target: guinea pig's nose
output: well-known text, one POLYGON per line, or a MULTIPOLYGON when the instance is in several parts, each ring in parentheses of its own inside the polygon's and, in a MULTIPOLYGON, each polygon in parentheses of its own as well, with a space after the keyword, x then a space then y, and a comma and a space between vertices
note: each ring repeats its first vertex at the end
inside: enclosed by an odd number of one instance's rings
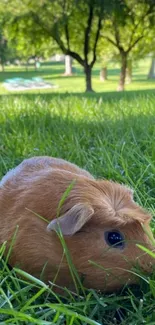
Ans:
POLYGON ((139 259, 141 260, 138 261, 138 263, 140 267, 144 272, 149 273, 149 274, 153 272, 153 270, 155 267, 155 258, 154 260, 150 258, 145 257, 147 256, 142 256, 144 257, 139 259))

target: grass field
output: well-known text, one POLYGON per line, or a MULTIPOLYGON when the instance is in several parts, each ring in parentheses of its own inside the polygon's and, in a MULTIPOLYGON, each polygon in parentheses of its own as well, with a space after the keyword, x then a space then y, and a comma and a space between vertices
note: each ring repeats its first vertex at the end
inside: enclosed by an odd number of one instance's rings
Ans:
MULTIPOLYGON (((5 79, 15 77, 22 77, 27 78, 37 76, 43 77, 47 82, 51 82, 58 86, 56 93, 82 93, 85 89, 85 83, 84 78, 83 71, 82 67, 74 62, 73 66, 74 72, 73 76, 69 77, 63 76, 64 70, 64 63, 53 63, 49 65, 49 62, 45 62, 37 72, 35 70, 33 65, 29 66, 28 72, 27 73, 25 67, 6 67, 5 73, 0 72, 0 83, 4 81, 5 79)), ((134 64, 133 69, 133 82, 126 86, 126 90, 131 92, 135 91, 138 93, 149 91, 149 92, 154 91, 155 87, 155 80, 151 79, 147 81, 147 75, 150 67, 151 59, 147 58, 138 62, 134 64)), ((97 63, 94 67, 92 73, 93 77, 92 80, 93 89, 101 95, 104 92, 115 92, 117 88, 118 78, 119 80, 120 67, 114 63, 110 63, 108 67, 108 80, 105 82, 101 82, 99 79, 100 65, 97 63)), ((39 93, 44 94, 42 93, 52 94, 56 91, 54 90, 49 89, 45 90, 40 90, 39 93)), ((8 93, 7 92, 1 83, 0 90, 0 94, 8 93)), ((33 93, 35 91, 29 91, 29 93, 33 93)))
MULTIPOLYGON (((30 71, 26 73, 22 68, 14 68, 0 74, 0 81, 10 77, 29 77, 38 75, 59 85, 57 92, 53 90, 29 91, 18 94, 6 92, 1 85, 0 90, 0 177, 25 158, 40 155, 48 155, 63 158, 75 163, 91 172, 95 177, 110 179, 126 184, 134 189, 136 201, 146 208, 154 215, 155 209, 155 80, 147 81, 146 75, 150 61, 141 62, 134 69, 133 83, 127 86, 127 93, 115 93, 118 77, 118 70, 111 66, 109 70, 109 80, 105 83, 100 83, 98 76, 98 65, 94 71, 93 82, 94 88, 98 92, 88 95, 84 93, 84 81, 81 69, 76 66, 77 76, 65 78, 60 76, 63 71, 63 66, 59 64, 43 66, 41 71, 36 73, 30 66, 30 71)), ((91 324, 116 325, 151 325, 155 324, 155 274, 150 276, 144 276, 139 287, 124 288, 118 293, 106 295, 90 290, 78 296, 70 293, 70 298, 65 298, 54 294, 50 287, 35 279, 31 282, 29 276, 27 282, 17 278, 18 271, 9 270, 5 262, 1 260, 0 279, 0 324, 39 324, 44 325, 48 324, 67 325, 91 324)), ((4 246, 2 246, 0 253, 1 257, 4 252, 4 246)), ((155 227, 154 218, 152 222, 153 232, 155 227)))

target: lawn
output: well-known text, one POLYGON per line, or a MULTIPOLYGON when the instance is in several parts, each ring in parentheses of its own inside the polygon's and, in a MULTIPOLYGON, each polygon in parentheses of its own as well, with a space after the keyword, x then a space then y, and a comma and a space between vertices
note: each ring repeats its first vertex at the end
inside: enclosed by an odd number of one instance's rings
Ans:
MULTIPOLYGON (((109 69, 109 80, 105 83, 100 82, 98 76, 99 69, 98 65, 94 68, 93 77, 93 85, 97 93, 87 94, 83 93, 84 87, 84 81, 82 70, 76 65, 76 76, 70 77, 62 77, 63 69, 63 64, 43 65, 40 71, 35 72, 31 66, 26 73, 23 68, 8 68, 6 72, 0 75, 1 81, 11 77, 23 77, 27 78, 38 75, 58 85, 58 90, 51 90, 29 91, 18 94, 5 91, 2 85, 0 89, 0 177, 25 158, 40 155, 46 155, 63 158, 75 163, 91 172, 95 177, 111 179, 130 186, 134 189, 135 200, 150 211, 154 215, 155 209, 155 80, 147 81, 146 76, 149 65, 149 60, 138 63, 134 68, 133 83, 127 86, 127 91, 123 93, 116 92, 119 69, 111 65, 109 69)), ((155 274, 150 276, 142 276, 140 286, 126 287, 117 293, 103 295, 102 293, 89 290, 77 295, 70 293, 69 299, 54 294, 51 288, 36 279, 32 279, 27 275, 27 282, 17 278, 18 270, 9 270, 5 262, 1 260, 0 279, 0 324, 39 324, 44 325, 48 324, 73 325, 85 324, 122 325, 155 325, 155 274)), ((2 257, 4 250, 4 246, 2 246, 0 253, 2 257)), ((152 228, 154 232, 155 223, 152 219, 152 228)))
MULTIPOLYGON (((29 78, 38 76, 43 77, 45 81, 53 83, 58 86, 57 93, 82 93, 85 89, 85 83, 84 79, 83 70, 81 66, 75 62, 74 62, 73 66, 74 72, 73 76, 69 77, 63 76, 64 70, 64 64, 60 62, 61 63, 52 63, 46 62, 41 64, 41 68, 36 72, 33 65, 29 66, 28 70, 23 66, 6 67, 5 72, 6 73, 0 72, 0 83, 6 79, 16 77, 29 78)), ((150 67, 151 59, 147 57, 147 59, 136 62, 133 67, 133 82, 125 87, 127 91, 135 91, 139 92, 144 91, 155 91, 155 79, 147 80, 147 75, 150 67)), ((108 80, 105 82, 101 82, 99 78, 100 66, 98 63, 94 66, 92 73, 93 77, 92 80, 93 88, 97 93, 110 92, 116 91, 119 78, 120 68, 115 62, 111 62, 108 67, 108 80)), ((56 89, 48 89, 46 90, 40 90, 39 93, 54 93, 56 89)), ((8 93, 7 92, 1 83, 0 90, 0 94, 8 93)), ((33 93, 35 91, 28 91, 31 92, 33 93)))

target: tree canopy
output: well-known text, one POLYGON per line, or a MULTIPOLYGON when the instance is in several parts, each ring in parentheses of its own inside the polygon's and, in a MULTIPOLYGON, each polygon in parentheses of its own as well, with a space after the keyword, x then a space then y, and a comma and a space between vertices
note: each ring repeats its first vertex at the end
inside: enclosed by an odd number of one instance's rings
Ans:
POLYGON ((118 50, 120 55, 121 61, 121 72, 118 90, 123 90, 125 81, 127 64, 129 56, 133 50, 135 53, 137 49, 135 49, 140 42, 148 38, 148 33, 154 25, 155 13, 155 1, 149 0, 139 0, 141 1, 133 0, 124 0, 121 11, 117 9, 117 10, 114 9, 110 18, 110 19, 106 20, 105 27, 102 33, 102 37, 106 40, 118 50))
POLYGON ((103 27, 103 23, 108 15, 110 15, 112 9, 118 2, 121 6, 121 0, 112 0, 110 6, 108 1, 98 0, 44 0, 40 1, 34 0, 22 0, 24 1, 16 0, 17 1, 8 0, 14 17, 13 24, 17 26, 22 20, 26 35, 35 33, 36 38, 40 37, 41 40, 43 37, 47 39, 53 39, 64 54, 69 55, 76 60, 83 66, 86 77, 86 91, 92 91, 91 78, 91 71, 96 59, 96 54, 97 46, 100 36, 101 31, 103 27))
POLYGON ((144 39, 148 39, 150 30, 154 29, 155 7, 155 0, 82 0, 7 0, 3 0, 1 10, 7 18, 7 30, 9 30, 8 37, 14 44, 17 50, 23 57, 36 56, 46 57, 51 55, 58 49, 66 55, 68 55, 77 60, 84 70, 86 79, 86 91, 92 91, 91 72, 97 57, 102 56, 103 60, 107 60, 107 53, 111 50, 111 58, 114 54, 119 55, 121 62, 121 72, 119 86, 119 90, 123 90, 125 81, 127 64, 133 53, 138 53, 144 39))

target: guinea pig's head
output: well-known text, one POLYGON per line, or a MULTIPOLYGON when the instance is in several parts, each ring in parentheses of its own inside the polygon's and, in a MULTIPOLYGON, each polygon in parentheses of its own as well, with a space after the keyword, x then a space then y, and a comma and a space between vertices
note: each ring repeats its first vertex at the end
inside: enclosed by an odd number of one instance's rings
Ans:
POLYGON ((48 226, 49 231, 57 230, 59 226, 65 239, 71 255, 74 264, 81 275, 86 287, 97 289, 104 291, 112 291, 120 288, 126 284, 137 283, 140 278, 136 274, 135 267, 141 268, 143 272, 151 273, 155 264, 155 259, 136 245, 139 244, 153 251, 155 248, 153 244, 153 237, 149 223, 150 223, 151 216, 137 204, 133 201, 133 194, 131 190, 119 184, 107 181, 86 180, 82 185, 78 184, 72 190, 67 201, 63 208, 63 214, 58 218, 51 221, 48 226))

